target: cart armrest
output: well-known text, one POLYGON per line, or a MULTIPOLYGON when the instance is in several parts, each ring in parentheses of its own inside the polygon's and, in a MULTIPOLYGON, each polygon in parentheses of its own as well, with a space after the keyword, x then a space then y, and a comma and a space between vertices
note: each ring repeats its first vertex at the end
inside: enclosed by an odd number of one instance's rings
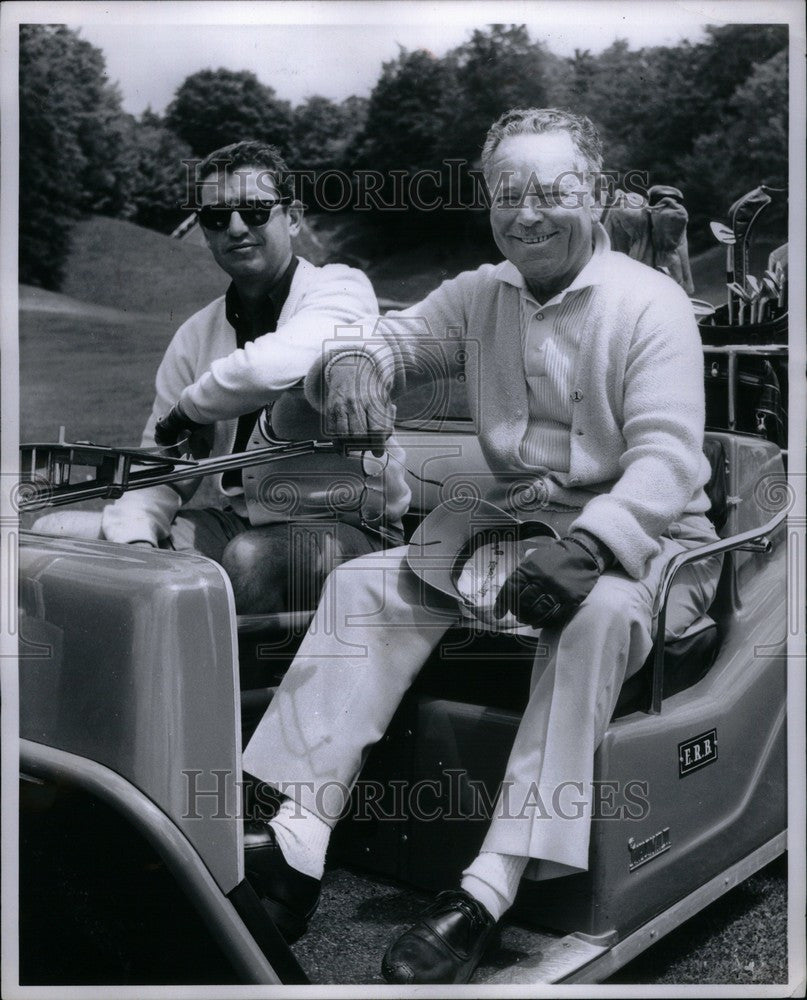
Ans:
POLYGON ((655 604, 656 633, 653 647, 652 692, 649 714, 661 714, 663 686, 665 637, 667 608, 674 579, 681 568, 695 562, 730 551, 745 551, 768 552, 772 548, 769 536, 780 527, 787 517, 788 507, 779 512, 764 525, 678 554, 671 559, 665 568, 655 604))

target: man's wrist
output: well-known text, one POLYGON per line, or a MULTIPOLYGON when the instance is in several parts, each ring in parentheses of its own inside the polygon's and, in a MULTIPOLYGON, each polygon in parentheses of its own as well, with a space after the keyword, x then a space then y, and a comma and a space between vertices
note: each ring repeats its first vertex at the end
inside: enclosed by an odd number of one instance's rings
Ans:
POLYGON ((324 372, 325 383, 329 384, 332 371, 336 368, 349 366, 357 372, 372 373, 380 378, 381 374, 377 365, 371 355, 363 351, 357 350, 349 350, 338 354, 328 360, 325 365, 324 372))
POLYGON ((596 563, 601 573, 608 569, 616 563, 616 558, 608 546, 595 536, 584 529, 574 528, 567 537, 586 550, 596 563))
POLYGON ((169 412, 169 417, 175 425, 192 430, 197 430, 207 425, 202 424, 190 418, 185 411, 180 400, 176 400, 169 412))

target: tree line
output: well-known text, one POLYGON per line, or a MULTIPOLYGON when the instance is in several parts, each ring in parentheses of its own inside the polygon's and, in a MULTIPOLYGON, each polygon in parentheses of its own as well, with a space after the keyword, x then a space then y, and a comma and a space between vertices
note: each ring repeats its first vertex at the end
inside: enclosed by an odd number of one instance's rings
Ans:
MULTIPOLYGON (((440 58, 424 51, 404 51, 385 64, 369 98, 351 97, 341 103, 316 95, 294 107, 249 71, 203 69, 184 79, 162 116, 149 110, 137 117, 124 112, 119 88, 109 81, 102 52, 64 25, 22 25, 20 29, 20 156, 21 174, 20 281, 58 289, 68 253, 71 227, 82 216, 99 212, 168 233, 186 216, 187 160, 244 137, 262 139, 279 145, 291 167, 317 171, 403 173, 444 172, 446 161, 462 162, 457 183, 468 188, 488 126, 503 111, 516 106, 559 106, 588 114, 603 133, 608 171, 645 171, 650 183, 672 183, 682 188, 691 217, 690 238, 697 250, 710 218, 723 218, 731 200, 761 182, 783 187, 787 180, 787 127, 788 117, 787 26, 735 25, 708 28, 703 42, 635 49, 619 40, 597 55, 579 50, 571 57, 558 57, 520 25, 495 25, 473 31, 469 39, 440 58)), ((427 211, 410 202, 408 212, 369 211, 383 247, 437 236, 448 245, 473 233, 485 239, 484 212, 427 211)), ((784 227, 783 213, 769 221, 784 227)))

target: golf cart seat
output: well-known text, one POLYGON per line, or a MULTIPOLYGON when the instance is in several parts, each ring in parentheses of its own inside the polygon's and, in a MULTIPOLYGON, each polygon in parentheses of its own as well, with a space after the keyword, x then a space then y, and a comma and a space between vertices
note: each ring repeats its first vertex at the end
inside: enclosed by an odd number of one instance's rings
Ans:
MULTIPOLYGON (((413 694, 466 702, 511 711, 523 710, 528 695, 530 674, 535 655, 536 640, 528 637, 479 632, 460 627, 449 630, 424 668, 413 688, 413 694)), ((239 616, 238 625, 240 651, 243 719, 247 731, 254 725, 268 703, 277 684, 290 663, 313 614, 313 609, 284 614, 239 616)), ((713 617, 701 616, 681 635, 665 642, 663 696, 670 696, 701 680, 715 659, 720 643, 720 631, 713 617)), ((712 471, 707 489, 711 502, 709 516, 719 532, 728 520, 728 481, 726 449, 719 435, 706 440, 705 449, 712 471)), ((643 707, 649 698, 650 657, 644 667, 625 683, 615 711, 617 717, 643 707)), ((730 568, 721 581, 722 590, 731 587, 730 568)))

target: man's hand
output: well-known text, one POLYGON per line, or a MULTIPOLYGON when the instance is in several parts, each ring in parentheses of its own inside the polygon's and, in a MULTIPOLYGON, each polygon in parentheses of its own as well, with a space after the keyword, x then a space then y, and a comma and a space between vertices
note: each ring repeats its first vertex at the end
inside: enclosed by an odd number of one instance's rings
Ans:
POLYGON ((384 382, 374 362, 370 357, 352 354, 343 358, 338 358, 327 367, 327 388, 325 402, 325 432, 352 449, 370 450, 375 457, 383 457, 385 441, 393 432, 395 411, 384 382))
POLYGON ((199 433, 207 429, 207 426, 194 421, 187 417, 177 401, 172 407, 167 414, 157 420, 154 434, 155 442, 158 446, 167 450, 169 454, 179 458, 180 449, 176 446, 178 442, 188 440, 188 451, 195 457, 206 457, 210 452, 210 445, 206 435, 199 433))
POLYGON ((607 559, 599 558, 605 547, 599 548, 596 541, 571 536, 559 539, 540 537, 533 540, 534 549, 508 578, 498 595, 493 612, 500 619, 511 611, 520 623, 536 628, 549 625, 556 626, 570 619, 593 588, 607 563, 607 559))

